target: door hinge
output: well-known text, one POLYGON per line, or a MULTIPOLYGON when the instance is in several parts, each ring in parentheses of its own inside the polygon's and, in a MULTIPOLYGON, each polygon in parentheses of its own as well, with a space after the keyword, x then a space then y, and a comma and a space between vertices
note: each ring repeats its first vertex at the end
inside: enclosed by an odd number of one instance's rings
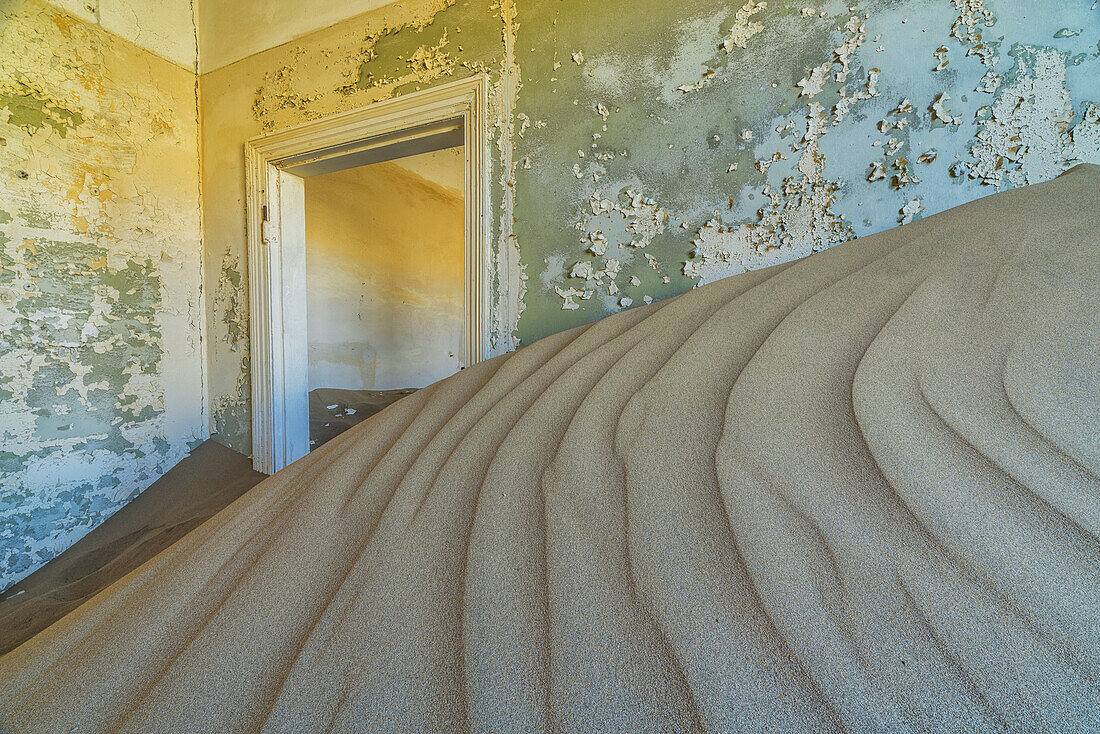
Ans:
POLYGON ((269 211, 267 205, 263 205, 261 213, 261 240, 262 244, 267 245, 274 239, 274 235, 269 218, 269 211))

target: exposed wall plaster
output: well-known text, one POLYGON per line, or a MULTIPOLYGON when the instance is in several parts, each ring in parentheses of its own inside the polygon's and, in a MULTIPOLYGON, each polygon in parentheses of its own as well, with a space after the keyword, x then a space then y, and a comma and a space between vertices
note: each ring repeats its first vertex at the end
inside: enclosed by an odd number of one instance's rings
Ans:
MULTIPOLYGON (((575 228, 585 233, 579 238, 586 247, 586 254, 596 258, 575 262, 568 277, 584 281, 583 297, 586 301, 602 287, 608 297, 616 296, 621 288, 616 279, 624 260, 628 262, 634 259, 634 251, 647 247, 655 237, 664 232, 669 216, 653 199, 628 188, 613 199, 603 197, 599 190, 593 191, 589 198, 584 216, 575 223, 575 228)), ((574 310, 578 305, 571 299, 581 294, 573 293, 576 287, 565 290, 557 289, 557 294, 563 299, 562 310, 574 310)), ((633 299, 627 298, 612 299, 620 307, 629 306, 633 299)), ((653 269, 660 269, 655 258, 643 256, 653 269)), ((628 283, 631 288, 641 287, 636 277, 628 283)))
MULTIPOLYGON (((875 3, 866 3, 869 12, 853 13, 835 27, 841 39, 824 62, 812 67, 793 87, 806 106, 804 133, 789 144, 797 162, 794 172, 777 181, 768 177, 773 167, 788 158, 782 149, 755 156, 755 168, 768 182, 759 190, 767 202, 754 223, 728 222, 719 210, 697 230, 692 257, 683 265, 682 274, 700 282, 801 256, 855 236, 854 229, 837 210, 838 198, 851 184, 827 177, 824 137, 867 101, 880 96, 881 70, 863 63, 861 55, 875 3), (839 98, 829 109, 815 101, 828 90, 839 98), (863 69, 854 87, 849 83, 858 63, 863 69)), ((1007 127, 1026 130, 1001 135, 999 155, 1007 162, 1029 156, 1022 166, 1034 172, 1031 181, 1048 179, 1080 156, 1075 156, 1067 115, 1073 114, 1067 93, 1059 97, 1057 90, 1064 90, 1065 74, 1048 62, 1060 54, 1052 49, 1038 57, 1047 64, 1037 75, 1047 83, 1053 102, 1045 101, 1041 92, 1020 100, 1021 85, 1022 71, 1008 74, 1015 79, 1013 106, 1027 120, 1007 120, 1007 127), (1012 139, 1030 139, 1030 144, 1017 147, 1012 139)), ((921 186, 928 174, 918 174, 914 166, 933 166, 940 154, 931 147, 916 148, 930 124, 961 130, 968 118, 954 108, 953 94, 942 90, 931 98, 924 113, 905 98, 878 125, 878 132, 887 134, 872 146, 884 159, 870 161, 864 177, 869 183, 884 181, 894 192, 921 186)), ((619 279, 610 277, 604 264, 621 262, 625 278, 633 279, 630 253, 624 254, 620 235, 595 207, 576 222, 584 252, 597 260, 576 260, 566 274, 569 282, 584 281, 584 285, 554 286, 564 311, 578 311, 583 300, 601 304, 604 311, 623 307, 623 299, 609 298, 619 293, 619 279)), ((985 41, 982 32, 997 23, 994 15, 982 0, 952 0, 958 14, 947 31, 983 69, 975 91, 996 92, 1004 73, 998 70, 998 44, 985 41)), ((719 44, 725 52, 752 47, 749 41, 765 31, 765 23, 749 18, 767 6, 749 2, 736 13, 729 37, 719 44)), ((684 95, 699 93, 722 81, 719 67, 710 65, 696 81, 675 87, 684 95)), ((910 197, 896 204, 894 223, 909 223, 926 209, 923 197, 910 197)), ((951 64, 950 48, 942 41, 930 48, 930 73, 945 72, 951 64)), ((573 163, 573 177, 600 185, 607 172, 594 164, 573 163)), ((577 157, 603 163, 627 152, 587 153, 582 147, 577 157)), ((989 124, 973 140, 988 147, 997 124, 989 124)), ((740 129, 739 139, 758 149, 754 126, 740 129)), ((826 19, 829 11, 804 8, 801 16, 815 22, 826 19)), ((729 210, 742 210, 745 187, 730 199, 729 210)), ((774 127, 782 138, 794 130, 794 118, 774 127)), ((608 106, 602 99, 596 105, 606 123, 608 106)), ((596 188, 595 199, 614 202, 614 184, 611 197, 604 198, 596 188)), ((1080 137, 1085 140, 1091 129, 1082 123, 1080 137)), ((663 267, 654 256, 647 257, 649 266, 663 267)), ((728 164, 727 174, 738 171, 737 161, 728 164)), ((596 149, 602 135, 596 132, 591 148, 596 149)), ((874 48, 879 54, 887 49, 880 44, 874 48)), ((959 94, 966 101, 966 87, 959 94)))
POLYGON ((491 102, 491 115, 499 158, 498 181, 500 188, 497 246, 494 251, 491 264, 493 268, 495 301, 491 316, 492 330, 490 345, 495 352, 510 351, 520 345, 516 333, 527 290, 527 276, 520 258, 519 244, 514 230, 515 208, 515 181, 517 161, 515 153, 515 137, 521 137, 530 123, 526 117, 517 133, 515 125, 517 100, 522 85, 520 68, 516 60, 517 12, 515 0, 499 0, 503 53, 497 82, 494 86, 491 102))
MULTIPOLYGON (((844 37, 825 62, 817 66, 797 84, 801 97, 808 98, 804 134, 790 143, 790 151, 799 153, 796 176, 787 176, 778 188, 766 183, 760 192, 768 199, 768 205, 759 211, 757 223, 723 226, 716 217, 698 229, 693 258, 684 263, 682 273, 703 282, 805 256, 812 252, 852 238, 855 234, 833 207, 840 184, 824 176, 825 157, 820 148, 820 140, 832 126, 838 125, 854 107, 878 95, 878 69, 870 69, 862 86, 853 92, 847 86, 852 56, 866 39, 866 16, 851 15, 843 27, 844 37), (824 105, 815 99, 824 91, 826 80, 841 86, 837 93, 840 99, 828 114, 824 105)), ((783 153, 777 151, 756 166, 765 177, 771 165, 784 159, 783 153)))
POLYGON ((376 73, 371 62, 378 58, 378 45, 400 31, 417 33, 428 28, 439 13, 456 4, 457 0, 432 0, 402 8, 384 9, 377 21, 360 37, 342 36, 336 44, 320 46, 303 41, 289 46, 284 53, 285 61, 276 67, 264 70, 262 84, 256 92, 252 110, 253 116, 265 132, 392 97, 398 89, 413 84, 423 85, 454 74, 459 63, 445 51, 451 43, 446 26, 442 28, 438 40, 428 43, 419 43, 408 52, 387 60, 385 73, 376 73))
MULTIPOLYGON (((211 294, 210 305, 220 341, 228 352, 239 359, 239 369, 232 392, 219 393, 211 403, 212 432, 231 442, 243 435, 247 435, 251 420, 249 399, 250 365, 247 300, 247 294, 243 288, 243 277, 240 259, 228 246, 222 255, 219 275, 211 294)), ((251 454, 251 447, 242 445, 238 442, 230 446, 246 455, 251 454)))
POLYGON ((1076 124, 1071 132, 1071 136, 1074 147, 1074 160, 1079 162, 1100 164, 1100 105, 1093 103, 1087 103, 1081 120, 1076 124))
POLYGON ((763 22, 751 19, 767 7, 767 2, 756 2, 750 0, 737 11, 729 36, 721 44, 722 48, 728 53, 735 47, 742 49, 747 48, 748 41, 764 29, 763 22))
POLYGON ((901 208, 900 213, 899 223, 903 225, 911 223, 919 214, 924 208, 919 198, 910 201, 901 208))

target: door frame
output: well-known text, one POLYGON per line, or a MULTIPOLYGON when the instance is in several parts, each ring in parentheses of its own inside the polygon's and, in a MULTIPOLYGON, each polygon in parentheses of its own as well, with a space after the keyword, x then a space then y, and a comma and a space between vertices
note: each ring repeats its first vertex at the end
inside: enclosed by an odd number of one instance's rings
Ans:
POLYGON ((269 475, 309 453, 308 406, 308 361, 305 310, 305 212, 303 177, 352 167, 411 153, 424 146, 465 145, 465 278, 463 367, 486 359, 491 327, 488 301, 490 288, 489 195, 490 172, 488 116, 488 77, 483 73, 250 139, 245 143, 249 295, 253 466, 269 475))

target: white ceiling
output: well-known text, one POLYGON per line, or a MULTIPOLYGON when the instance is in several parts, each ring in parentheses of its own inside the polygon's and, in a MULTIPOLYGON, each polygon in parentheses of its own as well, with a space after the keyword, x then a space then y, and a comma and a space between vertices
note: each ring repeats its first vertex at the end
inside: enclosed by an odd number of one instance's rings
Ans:
POLYGON ((192 0, 49 0, 52 4, 75 16, 95 24, 160 56, 190 69, 196 69, 197 46, 192 0))
POLYGON ((52 4, 78 17, 101 26, 107 30, 180 65, 205 73, 354 16, 391 4, 395 0, 48 0, 52 4))

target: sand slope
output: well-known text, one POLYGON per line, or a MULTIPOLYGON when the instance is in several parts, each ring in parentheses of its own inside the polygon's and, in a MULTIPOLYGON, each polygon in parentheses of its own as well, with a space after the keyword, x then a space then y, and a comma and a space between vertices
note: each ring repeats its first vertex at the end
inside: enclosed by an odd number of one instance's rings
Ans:
POLYGON ((1100 168, 1079 167, 1052 183, 996 195, 888 233, 843 245, 800 262, 734 278, 551 337, 415 393, 264 482, 170 548, 0 661, 0 720, 13 732, 594 731, 1096 731, 1100 719, 1100 168))
POLYGON ((47 564, 0 594, 0 654, 10 651, 85 602, 115 581, 141 565, 214 515, 264 478, 264 474, 253 471, 251 459, 208 439, 132 501, 47 564))

